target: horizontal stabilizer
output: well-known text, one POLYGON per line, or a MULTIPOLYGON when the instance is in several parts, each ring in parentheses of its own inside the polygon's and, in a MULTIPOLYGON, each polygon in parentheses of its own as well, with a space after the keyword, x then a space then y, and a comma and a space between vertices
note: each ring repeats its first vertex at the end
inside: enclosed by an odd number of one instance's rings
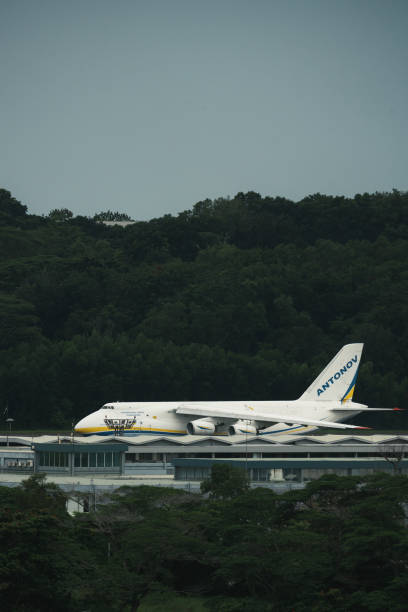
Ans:
POLYGON ((347 405, 344 404, 340 407, 330 408, 331 411, 350 412, 369 412, 382 411, 380 412, 387 411, 403 411, 403 409, 397 408, 380 408, 360 407, 362 408, 356 407, 343 407, 347 405))
POLYGON ((195 406, 183 405, 176 409, 176 414, 190 415, 196 417, 213 417, 225 419, 240 419, 263 422, 264 423, 283 423, 301 425, 308 425, 320 427, 326 427, 342 429, 370 429, 370 428, 351 425, 345 423, 331 422, 324 420, 315 420, 296 415, 282 415, 258 412, 251 408, 245 409, 225 410, 208 406, 195 406))

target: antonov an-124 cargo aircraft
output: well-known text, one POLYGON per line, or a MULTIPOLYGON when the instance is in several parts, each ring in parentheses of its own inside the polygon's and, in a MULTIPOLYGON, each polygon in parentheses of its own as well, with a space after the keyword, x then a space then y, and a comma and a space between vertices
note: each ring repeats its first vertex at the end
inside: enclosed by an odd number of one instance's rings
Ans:
POLYGON ((116 402, 108 403, 78 422, 74 429, 76 433, 87 435, 111 435, 115 432, 120 432, 124 436, 145 434, 164 435, 205 435, 268 434, 309 432, 319 427, 326 427, 340 429, 370 429, 342 422, 359 413, 368 411, 399 410, 398 408, 370 408, 366 405, 353 402, 352 399, 363 347, 363 343, 353 343, 343 347, 299 399, 290 401, 234 401, 180 402, 116 402))

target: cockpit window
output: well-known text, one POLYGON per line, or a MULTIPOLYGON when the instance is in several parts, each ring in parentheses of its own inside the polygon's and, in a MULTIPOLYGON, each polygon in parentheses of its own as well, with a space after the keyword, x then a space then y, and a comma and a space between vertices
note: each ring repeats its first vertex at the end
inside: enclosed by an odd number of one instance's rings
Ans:
POLYGON ((106 404, 101 407, 106 410, 107 409, 112 409, 113 411, 114 407, 113 405, 106 404))

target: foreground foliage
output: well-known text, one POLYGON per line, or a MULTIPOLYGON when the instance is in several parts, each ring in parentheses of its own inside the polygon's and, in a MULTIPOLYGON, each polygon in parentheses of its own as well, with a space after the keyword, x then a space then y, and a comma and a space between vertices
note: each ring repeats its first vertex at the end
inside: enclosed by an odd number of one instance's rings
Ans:
POLYGON ((308 484, 305 489, 277 495, 265 487, 241 491, 243 480, 230 468, 230 481, 237 484, 235 491, 231 487, 227 498, 189 493, 165 488, 123 487, 112 496, 111 502, 90 513, 70 517, 62 508, 60 494, 42 478, 32 478, 16 489, 0 488, 0 601, 3 609, 39 611, 47 609, 75 611, 139 610, 146 612, 163 609, 236 612, 259 611, 356 611, 367 612, 393 610, 400 612, 406 609, 408 549, 406 509, 408 500, 408 477, 379 474, 364 478, 327 476, 308 484))

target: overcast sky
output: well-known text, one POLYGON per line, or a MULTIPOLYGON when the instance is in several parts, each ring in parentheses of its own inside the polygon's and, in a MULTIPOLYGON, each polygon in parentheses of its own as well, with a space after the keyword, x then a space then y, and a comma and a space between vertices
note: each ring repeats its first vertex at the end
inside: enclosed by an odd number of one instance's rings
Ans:
POLYGON ((408 0, 0 0, 0 186, 9 190, 35 214, 47 214, 53 208, 67 207, 76 214, 90 215, 108 209, 129 213, 133 219, 147 219, 190 209, 196 201, 254 190, 264 195, 279 195, 298 200, 311 193, 341 194, 408 189, 407 154, 408 0))

